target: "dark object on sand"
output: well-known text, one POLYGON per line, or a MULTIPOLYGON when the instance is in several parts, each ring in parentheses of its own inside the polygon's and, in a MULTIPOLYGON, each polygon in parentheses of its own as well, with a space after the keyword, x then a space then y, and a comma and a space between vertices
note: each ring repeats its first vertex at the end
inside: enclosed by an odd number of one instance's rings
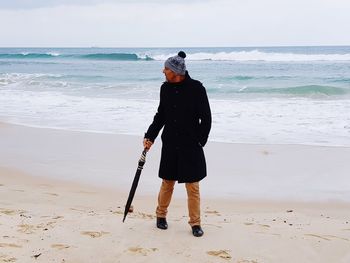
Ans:
POLYGON ((41 253, 31 256, 36 259, 41 255, 43 254, 41 253))
POLYGON ((142 170, 146 160, 147 149, 144 149, 140 158, 138 162, 138 166, 132 185, 131 190, 130 190, 127 202, 125 206, 124 216, 123 221, 124 222, 127 215, 129 211, 132 201, 134 197, 139 180, 141 173, 142 170))

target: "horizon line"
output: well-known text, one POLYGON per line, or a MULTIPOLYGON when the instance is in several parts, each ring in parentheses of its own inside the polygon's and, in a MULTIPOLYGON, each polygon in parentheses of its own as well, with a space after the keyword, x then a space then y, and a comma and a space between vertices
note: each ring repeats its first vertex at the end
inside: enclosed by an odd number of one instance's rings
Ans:
POLYGON ((289 47, 350 47, 350 43, 346 45, 266 45, 256 46, 252 45, 244 46, 129 46, 131 47, 123 46, 93 46, 95 45, 89 46, 0 46, 0 48, 126 48, 175 48, 209 48, 268 48, 289 47))

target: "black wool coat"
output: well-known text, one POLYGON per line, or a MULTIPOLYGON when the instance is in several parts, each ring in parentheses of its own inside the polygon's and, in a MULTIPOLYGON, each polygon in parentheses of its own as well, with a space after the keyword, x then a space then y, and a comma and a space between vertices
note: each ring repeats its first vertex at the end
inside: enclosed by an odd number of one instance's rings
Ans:
POLYGON ((154 142, 160 131, 164 127, 162 134, 162 148, 160 165, 159 170, 159 177, 163 179, 177 181, 180 183, 186 183, 197 182, 203 179, 207 175, 206 168, 206 163, 203 148, 207 141, 211 126, 211 112, 206 91, 201 82, 191 79, 187 72, 185 78, 182 82, 176 83, 165 82, 161 87, 160 94, 160 102, 152 123, 144 136, 154 142))

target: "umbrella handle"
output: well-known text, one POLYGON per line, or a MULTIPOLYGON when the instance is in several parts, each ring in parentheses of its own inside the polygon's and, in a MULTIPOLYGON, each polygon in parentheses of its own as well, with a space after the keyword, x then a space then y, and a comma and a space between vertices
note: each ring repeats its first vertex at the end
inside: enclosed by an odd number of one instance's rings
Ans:
POLYGON ((148 149, 144 148, 143 152, 142 153, 138 162, 139 166, 138 164, 138 169, 142 169, 144 164, 145 164, 146 160, 146 155, 148 151, 148 149))

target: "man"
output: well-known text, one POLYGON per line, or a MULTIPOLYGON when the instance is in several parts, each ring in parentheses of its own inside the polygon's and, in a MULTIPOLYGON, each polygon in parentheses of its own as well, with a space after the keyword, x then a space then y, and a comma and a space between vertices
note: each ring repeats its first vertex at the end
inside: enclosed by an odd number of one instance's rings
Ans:
POLYGON ((143 143, 145 148, 150 149, 160 130, 164 127, 162 134, 162 148, 159 172, 159 177, 163 179, 158 197, 158 205, 156 211, 157 219, 156 223, 158 228, 166 230, 168 226, 166 219, 167 209, 170 203, 174 187, 175 182, 181 183, 185 183, 188 197, 189 223, 192 228, 192 232, 195 237, 201 237, 204 233, 201 227, 200 214, 200 202, 199 181, 206 177, 206 165, 203 148, 207 141, 211 126, 211 112, 205 88, 199 81, 191 79, 186 70, 185 61, 186 54, 181 50, 176 56, 168 58, 165 62, 163 73, 165 74, 166 80, 161 87, 160 94, 160 101, 158 109, 153 121, 146 132, 143 143))

